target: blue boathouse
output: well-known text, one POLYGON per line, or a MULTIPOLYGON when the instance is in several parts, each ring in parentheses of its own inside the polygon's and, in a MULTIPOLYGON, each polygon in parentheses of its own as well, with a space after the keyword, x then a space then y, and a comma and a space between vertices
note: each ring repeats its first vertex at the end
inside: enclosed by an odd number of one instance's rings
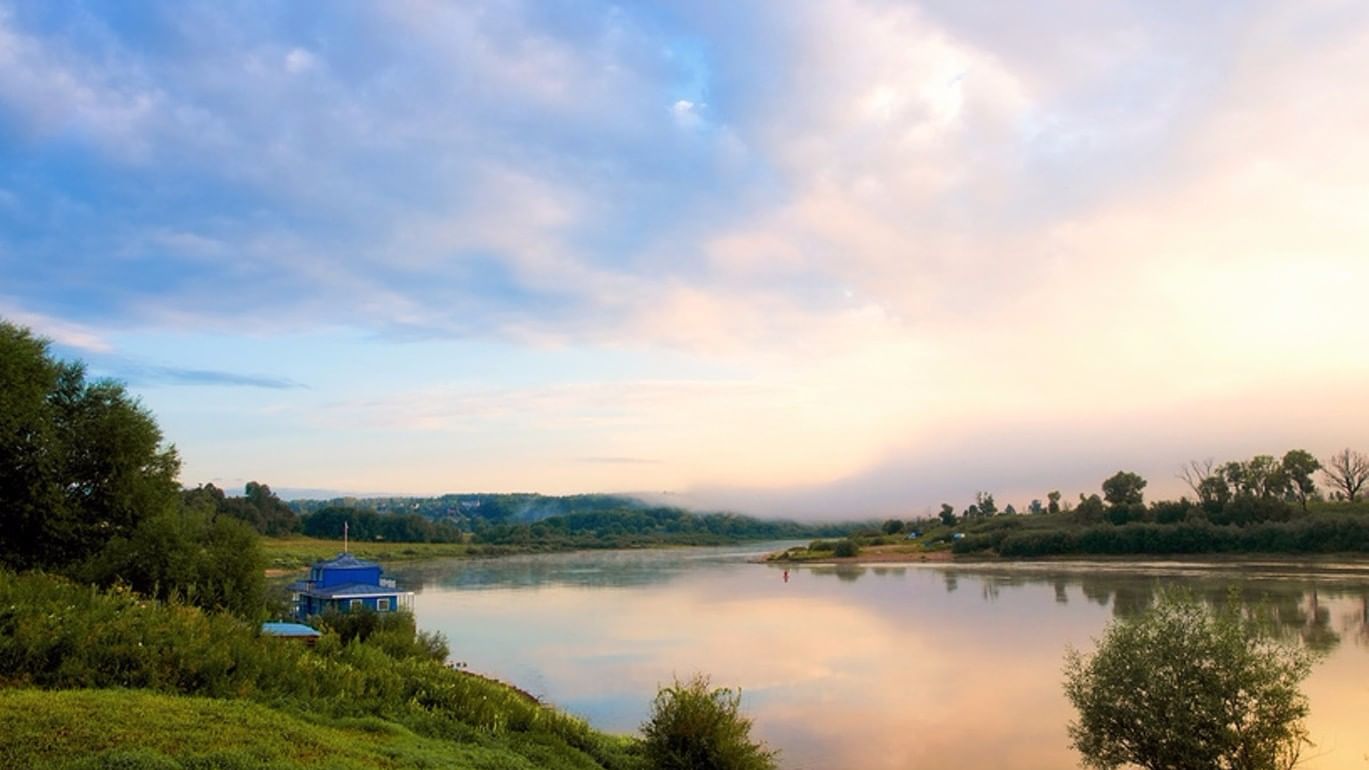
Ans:
POLYGON ((382 570, 378 564, 359 559, 344 551, 332 559, 315 563, 307 580, 297 581, 289 586, 293 599, 295 616, 302 619, 331 610, 345 613, 364 609, 377 612, 392 612, 412 609, 413 592, 399 590, 394 580, 382 577, 382 570))

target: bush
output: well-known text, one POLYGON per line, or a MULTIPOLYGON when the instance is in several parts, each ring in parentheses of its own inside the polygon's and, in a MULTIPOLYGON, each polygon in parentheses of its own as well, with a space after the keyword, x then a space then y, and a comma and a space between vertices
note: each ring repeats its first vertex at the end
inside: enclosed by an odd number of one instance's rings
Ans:
POLYGON ((751 721, 739 714, 740 692, 725 688, 711 689, 707 677, 697 675, 684 684, 677 680, 672 686, 660 688, 654 701, 650 718, 642 727, 645 753, 650 767, 656 770, 771 770, 776 767, 776 754, 750 738, 751 721))
POLYGON ((552 739, 567 752, 574 748, 603 760, 602 740, 583 721, 546 707, 512 688, 447 667, 422 655, 394 656, 386 643, 356 639, 344 644, 336 633, 326 633, 313 648, 260 635, 258 626, 222 612, 206 612, 185 604, 150 601, 121 588, 108 593, 36 572, 17 576, 0 569, 0 684, 54 689, 122 687, 217 698, 244 698, 268 705, 329 717, 376 717, 397 722, 424 736, 470 741, 480 735, 536 734, 539 739, 552 739))
POLYGON ((380 613, 368 610, 344 613, 331 610, 310 620, 321 630, 337 633, 341 642, 347 644, 354 640, 371 643, 395 658, 414 658, 445 661, 449 653, 445 637, 439 632, 424 632, 417 629, 414 615, 406 611, 380 613))
POLYGON ((837 542, 833 548, 833 556, 843 558, 854 557, 859 554, 860 549, 854 540, 848 538, 837 542))
POLYGON ((1307 699, 1297 687, 1310 671, 1312 656, 1301 648, 1274 641, 1259 626, 1242 617, 1235 601, 1215 613, 1185 594, 1161 593, 1156 605, 1143 614, 1110 625, 1092 657, 1071 650, 1067 655, 1065 693, 1079 712, 1079 720, 1068 727, 1072 741, 1088 765, 1103 769, 1131 763, 1152 770, 1180 768, 1217 768, 1229 770, 1286 770, 1295 764, 1308 735, 1301 721, 1308 713, 1307 699))

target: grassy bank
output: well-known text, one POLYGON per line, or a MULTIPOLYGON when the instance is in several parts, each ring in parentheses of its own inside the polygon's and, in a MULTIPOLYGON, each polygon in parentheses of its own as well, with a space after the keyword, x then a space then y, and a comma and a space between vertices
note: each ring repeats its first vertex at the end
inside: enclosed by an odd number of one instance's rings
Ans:
POLYGON ((535 742, 518 750, 499 741, 460 743, 421 736, 398 724, 375 718, 345 718, 307 717, 246 701, 179 696, 134 690, 82 690, 48 691, 21 689, 0 692, 0 729, 7 737, 0 745, 0 767, 40 770, 94 770, 114 767, 123 770, 249 770, 413 770, 436 768, 519 770, 546 767, 586 769, 600 767, 582 755, 536 750, 535 742))
POLYGON ((805 546, 797 546, 767 555, 767 561, 785 563, 821 563, 943 560, 950 557, 949 548, 945 544, 906 539, 902 534, 892 535, 861 535, 857 534, 841 540, 815 540, 805 546))
MULTIPOLYGON (((395 561, 482 555, 487 551, 484 547, 461 543, 415 543, 360 541, 351 540, 347 546, 349 551, 362 558, 380 561, 395 561)), ((260 541, 268 567, 276 569, 297 569, 305 567, 321 559, 330 558, 343 550, 343 541, 296 536, 286 537, 262 537, 260 541)))
MULTIPOLYGON (((277 711, 298 721, 339 730, 362 729, 388 736, 420 757, 432 744, 407 738, 408 734, 449 744, 465 764, 436 762, 414 766, 518 768, 526 767, 631 769, 639 766, 635 741, 599 733, 579 719, 536 702, 510 687, 453 669, 423 654, 422 648, 377 637, 345 643, 330 631, 313 648, 261 636, 256 625, 227 614, 147 599, 123 590, 107 592, 38 573, 18 575, 0 570, 0 691, 10 697, 34 699, 13 708, 33 712, 33 719, 77 721, 86 698, 120 698, 138 690, 145 699, 105 713, 88 733, 55 734, 49 740, 74 740, 72 757, 120 748, 105 742, 104 733, 128 736, 129 744, 160 752, 160 742, 137 737, 139 726, 114 729, 123 719, 139 719, 137 704, 155 710, 210 708, 201 701, 176 701, 179 696, 201 696, 241 723, 277 711), (61 692, 77 689, 116 691, 111 695, 61 692)), ((0 744, 10 750, 41 751, 45 744, 13 739, 18 728, 0 717, 0 744)), ((241 751, 275 753, 274 733, 266 729, 258 739, 243 731, 241 751)), ((220 764, 190 765, 208 768, 275 767, 269 763, 220 764)), ((120 768, 177 767, 164 764, 110 764, 120 768)), ((282 768, 301 766, 297 760, 282 756, 282 768)), ((2 767, 27 767, 30 762, 0 762, 2 767)))

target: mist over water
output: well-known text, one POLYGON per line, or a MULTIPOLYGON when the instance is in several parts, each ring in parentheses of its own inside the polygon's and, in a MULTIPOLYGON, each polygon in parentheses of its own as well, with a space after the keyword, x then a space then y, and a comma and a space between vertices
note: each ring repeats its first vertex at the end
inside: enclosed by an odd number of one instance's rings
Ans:
POLYGON ((781 750, 784 768, 985 768, 1028 769, 1078 766, 1065 731, 1073 713, 1060 690, 1063 655, 1069 644, 1087 650, 1109 620, 1144 609, 1159 586, 1181 584, 1206 600, 1223 601, 1234 588, 1242 601, 1263 607, 1281 633, 1326 653, 1304 687, 1311 700, 1312 749, 1304 766, 1320 770, 1364 767, 1369 741, 1361 723, 1369 707, 1369 565, 1320 563, 1313 568, 1284 562, 1207 563, 1183 562, 819 566, 789 569, 747 561, 779 544, 744 547, 560 554, 490 560, 432 562, 395 568, 395 575, 416 589, 419 626, 448 634, 454 659, 512 683, 612 731, 634 732, 659 684, 702 670, 721 686, 740 686, 757 734, 781 750))

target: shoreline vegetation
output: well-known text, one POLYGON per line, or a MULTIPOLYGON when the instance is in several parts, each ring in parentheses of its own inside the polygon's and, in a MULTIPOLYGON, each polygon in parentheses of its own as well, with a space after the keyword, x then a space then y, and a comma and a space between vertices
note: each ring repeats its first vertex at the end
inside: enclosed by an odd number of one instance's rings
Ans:
POLYGON ((283 538, 310 525, 351 527, 357 553, 378 558, 416 558, 507 551, 771 537, 798 525, 646 507, 620 512, 579 512, 551 521, 485 524, 464 533, 454 522, 348 509, 301 518, 264 485, 250 481, 243 497, 230 497, 210 484, 187 490, 179 483, 180 459, 151 414, 118 381, 87 378, 84 364, 54 359, 47 341, 0 319, 0 508, 6 523, 0 533, 0 766, 51 770, 417 770, 435 767, 492 770, 645 770, 653 745, 711 752, 725 746, 759 770, 773 768, 772 754, 751 739, 727 689, 664 687, 642 736, 610 735, 511 686, 452 666, 445 638, 418 629, 412 613, 349 612, 308 618, 322 633, 312 646, 263 634, 262 621, 288 612, 266 587, 266 571, 335 555, 337 541, 283 538), (671 722, 680 711, 707 716, 709 730, 690 732, 691 722, 671 722))
POLYGON ((697 513, 615 496, 465 495, 381 500, 371 507, 349 500, 285 504, 264 484, 249 482, 240 498, 209 485, 186 489, 179 484, 180 459, 149 412, 115 380, 87 380, 84 364, 54 359, 47 341, 0 320, 0 512, 0 652, 0 765, 58 770, 270 770, 452 768, 630 770, 662 765, 655 757, 686 757, 681 767, 773 768, 774 754, 751 738, 735 692, 698 678, 661 689, 641 737, 606 734, 505 684, 449 666, 446 639, 419 630, 408 612, 382 618, 360 613, 310 618, 324 632, 313 647, 262 635, 261 621, 285 612, 266 586, 267 569, 293 569, 336 554, 344 530, 356 554, 383 561, 582 549, 729 544, 750 541, 818 538, 783 555, 791 564, 866 559, 1026 558, 1085 555, 1369 553, 1369 505, 1357 499, 1369 476, 1369 459, 1348 449, 1323 464, 1302 450, 1221 465, 1191 464, 1194 498, 1143 504, 1144 478, 1122 471, 1102 483, 1103 492, 1063 506, 1056 491, 1021 514, 981 492, 962 515, 946 504, 938 517, 873 524, 803 524, 719 513, 697 513), (1311 476, 1321 471, 1332 493, 1324 497, 1311 476))
POLYGON ((1369 484, 1369 455, 1347 448, 1322 461, 1301 448, 1288 451, 1281 458, 1266 454, 1218 465, 1212 459, 1187 463, 1180 474, 1194 496, 1146 503, 1143 494, 1148 481, 1134 472, 1119 471, 1101 483, 1102 496, 1080 494, 1078 504, 1063 502, 1060 491, 1048 492, 1045 503, 1036 498, 1020 513, 1011 503, 1000 510, 991 492, 977 492, 974 502, 960 513, 944 502, 938 515, 909 520, 889 519, 879 529, 856 531, 839 540, 821 539, 768 556, 769 562, 822 563, 960 558, 1019 559, 1080 556, 1093 557, 1308 554, 1369 554, 1369 503, 1360 494, 1369 484), (1318 486, 1315 475, 1321 474, 1327 489, 1318 486))

